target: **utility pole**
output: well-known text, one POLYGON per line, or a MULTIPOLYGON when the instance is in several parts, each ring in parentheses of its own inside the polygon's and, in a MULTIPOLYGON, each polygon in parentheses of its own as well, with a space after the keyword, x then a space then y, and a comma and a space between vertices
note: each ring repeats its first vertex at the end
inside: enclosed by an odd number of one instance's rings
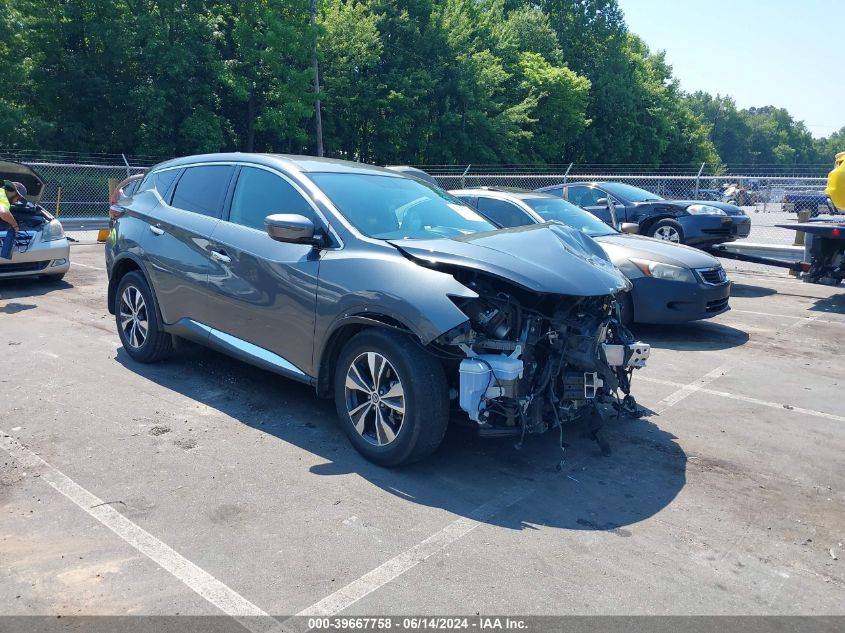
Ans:
POLYGON ((321 158, 324 154, 321 112, 321 105, 319 97, 320 88, 319 79, 319 67, 317 51, 316 26, 316 22, 317 0, 310 0, 310 22, 315 38, 313 53, 314 87, 314 91, 317 96, 315 100, 315 120, 316 126, 317 156, 321 158))

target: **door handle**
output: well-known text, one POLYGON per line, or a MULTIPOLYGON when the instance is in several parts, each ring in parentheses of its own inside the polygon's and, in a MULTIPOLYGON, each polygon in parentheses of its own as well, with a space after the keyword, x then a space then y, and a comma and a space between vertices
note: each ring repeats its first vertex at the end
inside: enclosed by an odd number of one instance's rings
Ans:
POLYGON ((163 234, 164 234, 164 230, 158 226, 154 226, 150 225, 149 229, 154 235, 159 236, 163 234))
POLYGON ((231 258, 223 252, 215 251, 212 250, 210 254, 211 254, 211 258, 217 261, 224 263, 231 263, 231 258))

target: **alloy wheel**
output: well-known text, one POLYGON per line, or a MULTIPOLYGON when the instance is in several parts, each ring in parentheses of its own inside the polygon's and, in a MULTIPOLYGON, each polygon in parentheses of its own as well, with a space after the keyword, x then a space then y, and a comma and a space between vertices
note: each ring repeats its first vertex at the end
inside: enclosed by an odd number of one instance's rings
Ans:
POLYGON ((658 227, 654 234, 655 238, 667 241, 676 243, 680 242, 680 236, 678 232, 674 227, 670 226, 662 226, 658 227))
POLYGON ((124 335, 124 339, 134 350, 142 347, 147 338, 149 326, 148 322, 147 307, 142 294, 138 288, 130 285, 125 288, 121 296, 119 311, 120 321, 120 327, 124 335))
POLYGON ((365 352, 356 357, 349 367, 345 382, 345 396, 347 412, 358 434, 371 444, 382 446, 392 443, 400 432, 405 414, 405 397, 403 385, 392 364, 381 354, 374 352, 365 352))

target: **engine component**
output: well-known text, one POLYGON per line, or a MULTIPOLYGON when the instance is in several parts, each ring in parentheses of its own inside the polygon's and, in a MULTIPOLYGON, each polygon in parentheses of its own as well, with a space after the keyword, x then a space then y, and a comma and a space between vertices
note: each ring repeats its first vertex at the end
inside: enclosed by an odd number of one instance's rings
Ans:
POLYGON ((472 420, 480 422, 480 414, 486 407, 486 400, 498 398, 515 399, 517 394, 517 382, 523 376, 523 361, 516 357, 522 352, 518 346, 511 356, 490 354, 478 355, 463 360, 460 365, 460 389, 459 404, 472 420))
POLYGON ((477 293, 477 298, 454 300, 468 318, 469 331, 462 331, 460 337, 442 337, 437 341, 444 358, 453 359, 457 350, 462 352, 458 367, 459 405, 486 435, 520 433, 519 447, 527 433, 542 433, 564 425, 585 416, 596 424, 594 431, 598 430, 614 405, 623 413, 621 404, 629 393, 633 369, 645 366, 650 353, 650 345, 636 341, 619 318, 615 296, 577 297, 534 293, 479 275, 460 280, 477 293))
POLYGON ((625 364, 625 353, 626 349, 624 345, 612 345, 603 343, 602 346, 607 364, 613 367, 617 367, 625 364))
POLYGON ((626 364, 627 367, 640 368, 645 367, 646 362, 650 355, 650 345, 642 342, 637 342, 628 345, 627 347, 630 355, 626 364))

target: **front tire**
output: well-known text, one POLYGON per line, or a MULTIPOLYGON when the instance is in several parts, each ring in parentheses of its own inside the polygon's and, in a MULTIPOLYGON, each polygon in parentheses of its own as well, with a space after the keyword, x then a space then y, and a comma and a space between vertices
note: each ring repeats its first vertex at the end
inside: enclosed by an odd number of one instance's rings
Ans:
POLYGON ((354 336, 342 350, 335 369, 334 390, 336 406, 343 428, 354 447, 367 459, 382 466, 398 466, 419 460, 434 452, 442 441, 448 424, 449 412, 448 386, 442 366, 434 357, 424 351, 405 334, 388 330, 368 329, 354 336))
POLYGON ((649 235, 654 238, 675 243, 683 243, 684 239, 684 231, 682 226, 677 221, 670 219, 662 219, 654 224, 649 231, 649 235))
POLYGON ((155 362, 164 359, 172 353, 173 345, 172 336, 163 331, 154 297, 144 277, 140 272, 132 271, 120 279, 116 294, 115 316, 119 336, 123 347, 134 360, 145 363, 155 362))

